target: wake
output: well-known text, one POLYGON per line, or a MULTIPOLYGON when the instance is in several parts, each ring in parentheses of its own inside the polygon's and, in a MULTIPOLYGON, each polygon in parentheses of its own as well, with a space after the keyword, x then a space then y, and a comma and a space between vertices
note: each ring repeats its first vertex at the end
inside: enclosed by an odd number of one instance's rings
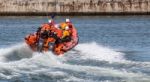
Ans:
POLYGON ((100 60, 102 61, 117 62, 125 61, 124 54, 120 52, 116 52, 116 51, 107 47, 102 46, 97 44, 97 43, 94 42, 89 44, 88 43, 86 44, 87 43, 83 44, 79 44, 76 48, 76 50, 81 51, 81 58, 84 59, 100 60))
MULTIPOLYGON (((69 52, 71 53, 67 53, 63 55, 66 56, 64 55, 68 54, 71 56, 73 56, 70 54, 72 54, 71 52, 75 53, 74 55, 76 55, 80 56, 81 59, 88 59, 99 60, 112 62, 116 62, 125 61, 124 54, 119 52, 117 52, 112 49, 107 48, 103 46, 101 46, 93 42, 93 43, 88 44, 84 43, 86 44, 80 44, 71 51, 69 52)), ((26 58, 30 58, 34 56, 35 55, 35 52, 31 52, 33 51, 24 43, 23 44, 19 44, 14 46, 12 46, 8 48, 1 48, 0 51, 1 52, 0 57, 0 62, 4 62, 15 61, 20 60, 26 58)), ((50 56, 55 55, 53 54, 50 52, 48 52, 52 54, 52 55, 50 56)), ((36 54, 40 54, 40 53, 36 53, 36 54)), ((41 54, 45 54, 43 53, 41 53, 41 54)), ((74 56, 75 57, 77 56, 74 56)))
POLYGON ((128 82, 149 81, 150 81, 149 76, 146 75, 142 73, 135 73, 129 70, 125 70, 115 69, 113 67, 98 65, 93 66, 89 65, 88 64, 93 64, 97 62, 100 63, 103 61, 110 63, 113 63, 109 65, 113 65, 114 63, 126 65, 130 65, 130 64, 134 65, 136 64, 129 61, 124 58, 124 54, 120 52, 116 52, 116 51, 110 48, 105 47, 93 42, 94 43, 86 43, 80 44, 77 46, 72 50, 64 54, 64 56, 59 56, 61 57, 56 56, 51 52, 41 53, 33 52, 24 44, 18 44, 18 45, 7 48, 0 49, 1 54, 0 55, 0 66, 1 64, 0 71, 0 79, 2 79, 5 81, 33 81, 37 82, 37 81, 41 82, 42 81, 54 81, 52 82, 61 81, 74 81, 78 82, 85 81, 91 81, 95 82, 95 77, 104 77, 109 79, 105 81, 109 81, 112 82, 112 80, 116 81, 120 80, 124 80, 128 82), (78 63, 84 61, 88 61, 90 60, 94 61, 89 63, 87 64, 82 64, 78 63), (117 79, 110 79, 110 77, 113 78, 115 77, 117 79), (69 62, 76 61, 78 62, 72 63, 69 62), (91 76, 90 80, 86 80, 90 78, 87 76, 91 76), (139 78, 143 78, 141 80, 137 79, 139 78), (36 79, 38 80, 33 80, 36 79))
POLYGON ((13 46, 12 46, 8 48, 1 48, 0 51, 1 52, 0 55, 0 62, 6 62, 15 61, 25 58, 31 58, 33 55, 33 53, 26 44, 21 44, 20 42, 20 44, 13 46))

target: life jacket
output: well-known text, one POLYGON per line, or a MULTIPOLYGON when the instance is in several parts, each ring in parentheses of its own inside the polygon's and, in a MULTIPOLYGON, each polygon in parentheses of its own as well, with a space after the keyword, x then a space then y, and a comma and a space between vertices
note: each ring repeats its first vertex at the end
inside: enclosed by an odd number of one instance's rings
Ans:
POLYGON ((25 41, 31 48, 31 49, 35 51, 37 48, 37 38, 38 38, 35 32, 34 34, 30 34, 25 37, 25 41))
POLYGON ((56 31, 58 37, 61 38, 63 34, 62 35, 62 30, 57 28, 56 31))
POLYGON ((70 36, 70 32, 67 30, 63 30, 62 38, 64 38, 68 36, 70 36))

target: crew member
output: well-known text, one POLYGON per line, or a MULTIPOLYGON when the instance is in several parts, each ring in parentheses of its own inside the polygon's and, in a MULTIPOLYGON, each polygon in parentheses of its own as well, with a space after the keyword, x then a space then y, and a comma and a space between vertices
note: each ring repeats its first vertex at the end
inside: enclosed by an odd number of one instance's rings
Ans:
POLYGON ((66 19, 66 24, 68 25, 69 29, 68 30, 70 33, 71 41, 65 43, 63 44, 67 47, 62 48, 66 51, 67 51, 73 48, 74 47, 78 44, 78 40, 80 40, 78 38, 78 34, 76 29, 71 22, 70 19, 66 19))
POLYGON ((25 37, 25 42, 30 46, 33 51, 36 51, 37 49, 37 44, 38 40, 37 42, 38 38, 37 40, 38 36, 37 38, 37 33, 33 33, 35 34, 30 34, 25 37))
POLYGON ((61 23, 60 26, 60 30, 62 30, 62 36, 61 37, 57 39, 54 49, 54 53, 58 55, 61 54, 63 54, 65 51, 64 52, 63 47, 65 47, 64 43, 67 42, 71 41, 71 39, 70 32, 68 30, 69 28, 67 24, 65 23, 61 23))
POLYGON ((55 24, 53 20, 49 20, 49 23, 47 24, 45 24, 42 26, 40 34, 42 35, 39 37, 43 39, 43 44, 41 52, 42 51, 48 51, 49 49, 53 49, 53 46, 55 42, 58 38, 59 37, 63 36, 62 35, 61 31, 62 32, 60 29, 59 29, 55 27, 55 24))

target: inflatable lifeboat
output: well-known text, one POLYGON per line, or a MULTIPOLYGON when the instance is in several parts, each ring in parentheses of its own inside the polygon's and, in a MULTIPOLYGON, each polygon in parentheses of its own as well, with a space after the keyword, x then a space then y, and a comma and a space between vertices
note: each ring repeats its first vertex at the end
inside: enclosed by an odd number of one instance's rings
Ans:
POLYGON ((51 51, 57 55, 59 55, 63 54, 68 51, 70 50, 77 45, 79 40, 78 39, 78 34, 76 29, 70 21, 69 22, 67 21, 64 23, 62 24, 65 24, 61 26, 67 27, 67 29, 61 29, 60 27, 61 25, 59 24, 53 24, 55 23, 51 21, 51 22, 44 24, 40 27, 38 29, 35 33, 27 35, 25 38, 25 42, 33 51, 38 52, 44 52, 51 51), (66 32, 67 34, 65 38, 62 38, 66 32))

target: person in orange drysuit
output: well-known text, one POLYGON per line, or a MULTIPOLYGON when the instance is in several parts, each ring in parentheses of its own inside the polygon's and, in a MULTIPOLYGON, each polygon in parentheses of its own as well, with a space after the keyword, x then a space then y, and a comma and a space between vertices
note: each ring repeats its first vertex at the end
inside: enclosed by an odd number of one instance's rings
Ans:
POLYGON ((53 36, 54 35, 52 31, 53 31, 54 25, 54 21, 53 20, 49 20, 49 23, 45 24, 42 25, 40 31, 39 32, 40 36, 40 40, 39 41, 43 40, 41 41, 43 42, 42 45, 42 49, 41 47, 40 51, 48 51, 50 49, 50 45, 48 44, 55 42, 55 38, 51 36, 53 36))
POLYGON ((37 33, 33 33, 35 34, 30 34, 25 37, 25 41, 30 47, 33 51, 36 51, 37 49, 37 42, 38 40, 37 33))
POLYGON ((49 23, 47 24, 43 24, 41 28, 40 29, 39 31, 38 29, 40 36, 40 41, 42 38, 42 43, 43 41, 42 45, 42 49, 39 50, 41 51, 48 51, 49 49, 53 49, 53 46, 55 42, 58 38, 59 37, 63 36, 62 35, 62 34, 61 30, 55 27, 55 24, 53 20, 49 20, 49 23))

